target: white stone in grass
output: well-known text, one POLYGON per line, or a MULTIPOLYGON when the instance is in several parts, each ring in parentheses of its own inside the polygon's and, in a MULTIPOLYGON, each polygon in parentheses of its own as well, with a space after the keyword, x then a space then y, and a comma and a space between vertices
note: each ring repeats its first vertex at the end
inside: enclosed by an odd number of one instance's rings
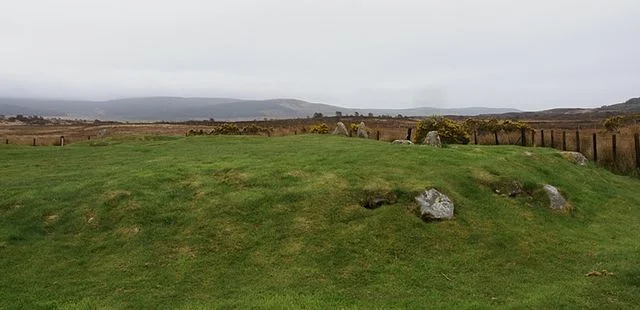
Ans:
POLYGON ((562 156, 581 166, 583 166, 587 165, 588 161, 588 159, 582 154, 578 152, 566 151, 562 151, 564 152, 560 152, 562 156))
POLYGON ((414 143, 413 142, 409 140, 395 140, 391 143, 394 144, 406 144, 410 145, 414 143))
POLYGON ((553 186, 548 184, 543 184, 543 188, 547 194, 548 197, 550 202, 550 208, 556 210, 560 210, 564 209, 567 205, 567 201, 566 200, 560 193, 557 188, 553 186))
POLYGON ((441 193, 434 188, 430 188, 414 199, 420 204, 420 215, 423 220, 438 219, 452 219, 454 216, 454 204, 449 197, 441 193))

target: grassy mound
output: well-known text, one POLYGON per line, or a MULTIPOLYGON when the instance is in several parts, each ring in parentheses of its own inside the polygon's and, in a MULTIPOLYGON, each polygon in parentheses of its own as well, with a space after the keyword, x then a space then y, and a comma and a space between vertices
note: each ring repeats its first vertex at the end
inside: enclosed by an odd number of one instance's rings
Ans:
POLYGON ((640 304, 640 199, 638 180, 617 176, 594 166, 581 167, 571 163, 551 149, 525 149, 518 147, 453 146, 441 149, 326 136, 292 136, 279 138, 218 136, 163 139, 108 140, 54 148, 0 146, 0 308, 160 308, 258 307, 263 308, 401 308, 521 307, 632 308, 640 304), (426 223, 416 217, 413 196, 433 185, 456 203, 456 220, 426 223), (574 207, 570 213, 552 212, 536 188, 545 182, 557 186, 574 207), (495 188, 515 181, 531 194, 512 197, 496 194, 495 188), (365 209, 363 202, 380 193, 391 203, 365 209))

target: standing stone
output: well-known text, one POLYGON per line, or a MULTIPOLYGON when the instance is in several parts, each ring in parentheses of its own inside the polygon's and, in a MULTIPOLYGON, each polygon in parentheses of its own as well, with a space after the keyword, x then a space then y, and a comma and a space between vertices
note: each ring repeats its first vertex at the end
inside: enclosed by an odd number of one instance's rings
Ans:
POLYGON ((440 219, 451 219, 454 215, 454 205, 450 198, 433 188, 430 188, 414 199, 420 204, 420 216, 423 220, 440 219))
POLYGON ((102 138, 108 136, 109 132, 106 128, 101 130, 97 133, 98 137, 102 138))
POLYGON ((560 210, 564 209, 567 204, 567 202, 565 198, 561 195, 557 188, 551 185, 547 184, 546 183, 543 187, 543 188, 547 194, 548 197, 550 202, 550 208, 556 210, 560 210))
POLYGON ((364 122, 361 122, 357 127, 357 137, 368 139, 368 135, 366 127, 364 122))
POLYGON ((342 135, 349 136, 348 130, 347 129, 343 122, 338 122, 335 129, 332 134, 335 135, 342 135))
POLYGON ((423 142, 423 144, 424 144, 435 147, 441 147, 442 145, 441 140, 439 136, 437 131, 429 131, 423 142))

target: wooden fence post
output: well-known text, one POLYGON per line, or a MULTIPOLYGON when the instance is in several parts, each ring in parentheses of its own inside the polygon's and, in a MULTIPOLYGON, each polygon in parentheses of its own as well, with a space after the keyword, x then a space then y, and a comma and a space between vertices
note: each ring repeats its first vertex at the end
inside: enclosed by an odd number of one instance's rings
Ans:
POLYGON ((60 146, 63 147, 64 145, 65 140, 64 136, 60 136, 60 146))
POLYGON ((635 152, 636 160, 636 168, 640 168, 640 134, 636 133, 634 135, 635 152))
POLYGON ((612 137, 612 155, 614 164, 615 164, 617 155, 617 152, 616 137, 617 139, 616 134, 613 134, 612 137))
POLYGON ((477 134, 477 130, 474 130, 474 144, 477 145, 478 143, 477 134))
POLYGON ((554 137, 554 132, 555 131, 551 130, 551 148, 555 148, 554 137))
POLYGON ((532 147, 535 147, 535 129, 532 129, 531 138, 532 143, 532 147))
POLYGON ((36 138, 33 138, 33 141, 32 146, 36 146, 36 138))
POLYGON ((499 145, 498 134, 496 130, 494 133, 495 143, 495 145, 499 145))
POLYGON ((412 128, 408 128, 406 140, 409 140, 410 142, 411 138, 412 128))
POLYGON ((526 130, 525 128, 521 128, 521 138, 520 136, 521 142, 521 146, 526 146, 526 130))
POLYGON ((379 142, 380 136, 380 131, 378 131, 380 130, 376 131, 376 140, 378 140, 379 142))
POLYGON ((597 134, 595 133, 593 133, 593 138, 592 136, 593 142, 593 160, 596 164, 598 159, 597 148, 597 134))
POLYGON ((576 150, 577 152, 581 152, 580 137, 580 135, 579 130, 576 130, 576 150))
POLYGON ((565 151, 567 150, 566 145, 566 131, 563 131, 562 134, 562 150, 565 151))
POLYGON ((544 131, 545 130, 541 130, 541 147, 545 147, 544 131))

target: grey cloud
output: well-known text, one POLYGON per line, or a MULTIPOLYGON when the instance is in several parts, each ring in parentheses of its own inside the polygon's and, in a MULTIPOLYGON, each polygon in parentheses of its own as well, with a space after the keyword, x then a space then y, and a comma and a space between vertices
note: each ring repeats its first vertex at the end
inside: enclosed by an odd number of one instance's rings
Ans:
POLYGON ((481 105, 495 107, 506 106, 524 109, 540 109, 558 106, 596 106, 618 102, 640 95, 640 52, 639 1, 603 1, 437 1, 339 1, 335 0, 315 1, 254 1, 230 0, 208 1, 137 1, 25 0, 0 2, 0 82, 0 95, 9 94, 96 99, 153 95, 242 97, 247 98, 292 97, 352 107, 413 107, 417 105, 456 107, 481 105))

